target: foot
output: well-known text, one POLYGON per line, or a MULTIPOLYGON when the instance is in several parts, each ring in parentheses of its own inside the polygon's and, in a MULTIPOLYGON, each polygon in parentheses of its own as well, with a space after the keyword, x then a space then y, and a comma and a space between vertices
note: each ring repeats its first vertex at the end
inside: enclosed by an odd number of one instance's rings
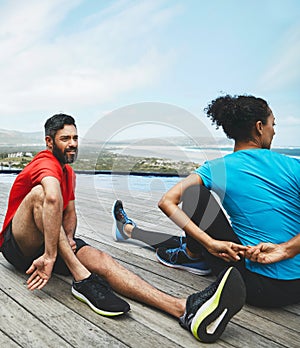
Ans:
POLYGON ((163 264, 169 267, 185 270, 192 273, 200 275, 206 275, 211 273, 210 269, 203 257, 197 258, 193 258, 188 255, 186 251, 186 245, 184 242, 180 247, 172 249, 162 248, 158 248, 156 251, 156 256, 159 261, 163 264))
POLYGON ((90 308, 100 315, 107 316, 118 316, 126 313, 131 309, 128 303, 114 294, 108 283, 95 274, 93 272, 89 277, 79 282, 73 281, 72 288, 72 294, 78 299, 90 306, 90 308))
POLYGON ((155 250, 159 248, 163 248, 170 249, 178 248, 182 246, 182 244, 186 243, 186 237, 184 236, 171 236, 171 237, 156 244, 152 245, 152 246, 155 250))
POLYGON ((112 214, 114 219, 114 222, 112 230, 112 234, 115 241, 122 242, 128 239, 129 238, 127 234, 126 234, 124 230, 124 226, 127 224, 132 224, 135 228, 136 224, 132 221, 134 220, 129 219, 123 207, 122 201, 117 199, 114 203, 112 210, 112 214))
POLYGON ((225 271, 220 274, 216 281, 204 290, 200 292, 190 295, 187 300, 186 311, 179 321, 181 326, 182 326, 191 332, 198 340, 209 343, 214 342, 221 336, 231 318, 243 307, 246 297, 246 290, 244 282, 238 270, 234 267, 230 267, 225 271))

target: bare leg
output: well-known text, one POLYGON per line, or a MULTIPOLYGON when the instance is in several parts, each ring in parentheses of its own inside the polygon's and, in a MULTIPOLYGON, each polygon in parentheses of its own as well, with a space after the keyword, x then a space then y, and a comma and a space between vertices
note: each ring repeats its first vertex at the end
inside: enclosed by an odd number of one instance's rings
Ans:
POLYGON ((59 253, 63 259, 73 276, 75 281, 79 281, 84 279, 90 276, 91 273, 88 270, 79 260, 72 250, 63 228, 61 228, 59 243, 58 247, 59 253))
MULTIPOLYGON (((44 230, 43 215, 44 191, 40 184, 32 189, 30 193, 24 198, 15 215, 12 222, 12 228, 14 237, 23 254, 26 256, 32 255, 40 248, 44 241, 43 230, 44 230)), ((90 273, 80 262, 72 250, 63 229, 61 228, 58 246, 59 253, 66 263, 75 280, 81 280, 88 277, 90 273)))
POLYGON ((12 221, 12 228, 14 237, 19 247, 24 255, 28 256, 32 255, 40 248, 44 241, 43 232, 43 220, 42 213, 44 196, 44 192, 42 186, 35 186, 31 191, 24 199, 20 205, 12 221))
POLYGON ((120 294, 146 304, 150 305, 166 312, 178 318, 184 314, 186 303, 186 299, 182 299, 171 296, 155 288, 135 274, 125 268, 111 257, 111 256, 90 246, 84 246, 78 251, 77 256, 82 263, 91 273, 96 273, 106 279, 113 289, 120 294))

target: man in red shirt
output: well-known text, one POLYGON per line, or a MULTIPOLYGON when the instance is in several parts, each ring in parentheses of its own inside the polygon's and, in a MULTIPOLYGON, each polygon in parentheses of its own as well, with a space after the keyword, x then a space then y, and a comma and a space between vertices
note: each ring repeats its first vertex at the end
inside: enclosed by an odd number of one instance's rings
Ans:
POLYGON ((245 287, 239 272, 233 267, 228 269, 207 289, 191 295, 187 299, 174 297, 160 291, 123 267, 107 254, 94 248, 75 236, 77 221, 75 206, 75 174, 69 164, 74 162, 77 156, 78 144, 77 128, 73 117, 63 114, 57 114, 48 119, 45 124, 45 138, 47 150, 40 152, 24 169, 17 177, 11 189, 7 211, 0 237, 0 248, 5 258, 18 269, 31 275, 27 282, 29 290, 41 289, 47 284, 53 272, 72 275, 74 279, 72 286, 73 295, 86 303, 98 314, 109 316, 116 316, 128 312, 130 308, 129 304, 114 293, 112 288, 120 294, 158 308, 178 318, 182 326, 189 330, 198 339, 208 342, 213 342, 221 335, 231 317, 243 306, 245 299, 245 287), (207 333, 205 328, 216 321, 214 332, 207 333))

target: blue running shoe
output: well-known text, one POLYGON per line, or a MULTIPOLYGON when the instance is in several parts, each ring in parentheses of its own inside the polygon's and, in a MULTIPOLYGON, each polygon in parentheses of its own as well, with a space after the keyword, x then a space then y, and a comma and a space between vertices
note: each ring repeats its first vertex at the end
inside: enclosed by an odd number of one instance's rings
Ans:
POLYGON ((185 270, 191 273, 202 275, 206 275, 211 273, 211 270, 206 262, 203 257, 199 258, 193 258, 188 255, 186 251, 186 243, 183 243, 180 247, 172 249, 162 248, 158 248, 156 251, 156 256, 159 262, 169 267, 185 270))
POLYGON ((112 214, 114 219, 114 223, 112 229, 112 235, 115 241, 119 242, 123 242, 127 240, 129 238, 124 231, 124 225, 126 224, 130 224, 134 226, 135 228, 136 224, 132 221, 134 220, 129 219, 123 207, 122 201, 117 199, 114 203, 112 210, 112 214))
POLYGON ((237 269, 233 267, 230 267, 222 272, 215 281, 202 291, 193 294, 188 297, 187 300, 185 313, 179 320, 180 325, 191 332, 195 338, 203 342, 210 343, 215 342, 222 334, 231 318, 238 312, 239 312, 245 303, 246 297, 246 288, 241 275, 237 269))

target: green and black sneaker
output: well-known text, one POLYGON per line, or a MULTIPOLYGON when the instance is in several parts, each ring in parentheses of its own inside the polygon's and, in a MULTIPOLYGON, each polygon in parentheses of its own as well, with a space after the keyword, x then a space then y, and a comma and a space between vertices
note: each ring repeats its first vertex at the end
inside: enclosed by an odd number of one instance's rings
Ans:
POLYGON ((246 290, 244 282, 238 270, 234 267, 230 267, 224 271, 218 276, 217 280, 210 285, 204 290, 191 295, 187 298, 186 311, 179 321, 181 325, 188 330, 200 341, 209 343, 214 342, 221 336, 231 318, 243 307, 246 297, 246 290))

